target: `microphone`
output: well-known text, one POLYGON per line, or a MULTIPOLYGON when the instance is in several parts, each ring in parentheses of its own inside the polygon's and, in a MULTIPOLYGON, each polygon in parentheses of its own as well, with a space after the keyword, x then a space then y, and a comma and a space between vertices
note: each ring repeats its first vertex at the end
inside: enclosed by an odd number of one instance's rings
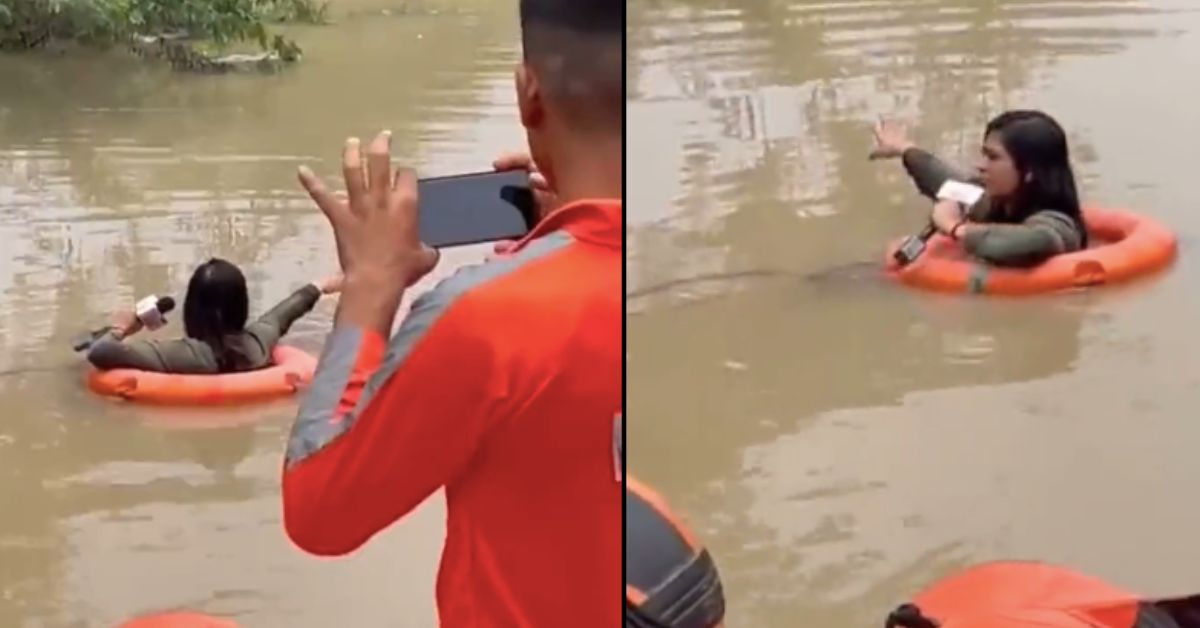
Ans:
MULTIPOLYGON (((165 315, 174 309, 176 304, 174 299, 170 296, 162 297, 151 295, 137 302, 134 309, 137 318, 145 328, 152 331, 160 328, 167 323, 165 315)), ((72 342, 73 349, 77 352, 88 350, 98 339, 111 331, 112 326, 105 326, 77 336, 72 342)))
POLYGON ((164 315, 174 309, 175 301, 171 296, 159 297, 152 295, 140 300, 135 307, 135 312, 137 317, 147 329, 152 331, 161 328, 166 322, 164 315))
POLYGON ((937 228, 931 221, 917 236, 909 236, 893 254, 895 261, 902 267, 909 265, 914 261, 922 254, 926 247, 930 238, 937 233, 937 228))
MULTIPOLYGON (((958 203, 964 217, 984 196, 985 190, 977 185, 949 179, 943 183, 936 195, 937 200, 950 200, 958 203)), ((926 247, 930 238, 937 233, 937 227, 931 222, 917 235, 908 237, 892 256, 901 267, 911 264, 922 254, 926 247)))

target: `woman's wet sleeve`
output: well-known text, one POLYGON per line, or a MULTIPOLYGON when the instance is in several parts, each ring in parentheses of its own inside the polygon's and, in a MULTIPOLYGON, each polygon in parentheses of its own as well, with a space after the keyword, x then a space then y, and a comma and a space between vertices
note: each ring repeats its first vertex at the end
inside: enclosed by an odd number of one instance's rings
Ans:
POLYGON ((1082 240, 1072 220, 1059 212, 1044 211, 1036 213, 1021 224, 991 224, 971 231, 963 239, 963 247, 970 254, 997 266, 1018 267, 1028 267, 1037 265, 1055 255, 1080 249, 1082 240))
POLYGON ((936 200, 936 195, 945 182, 952 179, 964 182, 976 182, 976 178, 951 166, 947 163, 931 153, 920 148, 912 148, 905 151, 902 160, 906 170, 921 194, 932 200, 936 200))
POLYGON ((141 341, 123 342, 110 332, 99 339, 92 345, 87 355, 88 361, 98 369, 105 370, 125 368, 161 372, 168 372, 168 366, 155 343, 150 341, 141 341))
POLYGON ((311 311, 320 298, 321 292, 316 286, 309 284, 297 290, 261 316, 246 328, 246 332, 258 342, 265 355, 269 355, 278 340, 286 334, 294 322, 311 311))

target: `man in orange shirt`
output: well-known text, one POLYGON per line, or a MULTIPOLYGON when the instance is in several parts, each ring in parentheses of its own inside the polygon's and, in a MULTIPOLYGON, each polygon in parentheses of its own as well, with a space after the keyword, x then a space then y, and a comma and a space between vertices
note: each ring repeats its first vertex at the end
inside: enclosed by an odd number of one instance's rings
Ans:
POLYGON ((613 627, 620 621, 622 505, 617 443, 622 399, 623 259, 622 172, 624 3, 613 0, 521 0, 524 59, 516 74, 518 105, 535 167, 558 199, 530 234, 497 259, 459 271, 416 300, 397 333, 388 340, 403 291, 435 267, 438 254, 418 241, 416 175, 404 168, 392 174, 388 133, 376 137, 363 159, 356 139, 348 140, 342 159, 348 200, 339 200, 309 170, 301 168, 301 181, 333 225, 345 281, 334 325, 289 440, 283 472, 284 525, 292 541, 319 556, 350 553, 444 486, 447 503, 447 536, 436 588, 440 623, 447 627, 613 627))

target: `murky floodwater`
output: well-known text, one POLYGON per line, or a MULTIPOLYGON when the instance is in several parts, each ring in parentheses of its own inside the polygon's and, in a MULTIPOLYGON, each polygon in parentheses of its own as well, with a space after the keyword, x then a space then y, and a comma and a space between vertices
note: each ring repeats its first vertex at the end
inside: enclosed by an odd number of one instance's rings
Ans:
MULTIPOLYGON (((0 502, 0 626, 106 627, 137 613, 179 606, 231 616, 249 626, 429 626, 434 618, 433 585, 443 526, 440 496, 351 558, 325 562, 293 550, 280 528, 278 479, 283 443, 296 407, 289 401, 241 412, 242 428, 198 430, 215 417, 211 412, 169 412, 107 403, 83 391, 79 361, 68 349, 69 337, 149 292, 181 296, 192 268, 212 254, 243 264, 259 312, 306 281, 337 268, 329 227, 295 182, 295 167, 306 161, 333 178, 344 137, 392 128, 396 155, 428 176, 489 168, 495 153, 524 145, 511 94, 511 69, 517 58, 516 1, 450 0, 409 3, 405 14, 382 15, 379 10, 399 5, 375 0, 335 2, 336 25, 294 30, 308 57, 298 67, 277 76, 184 77, 119 56, 0 56, 0 366, 0 502)), ((335 305, 328 300, 295 326, 287 342, 318 351, 335 305)), ((484 253, 475 248, 448 252, 433 279, 484 253)))
POLYGON ((1192 540, 1200 522, 1200 505, 1191 498, 1199 474, 1196 375, 1199 264, 1194 243, 1200 234, 1192 129, 1199 88, 1188 77, 1200 58, 1200 7, 1186 0, 943 0, 779 1, 666 0, 629 4, 629 290, 629 343, 630 470, 655 485, 689 518, 713 550, 728 588, 731 626, 879 626, 888 611, 916 589, 967 564, 1001 557, 1059 561, 1151 594, 1200 590, 1200 548, 1192 540), (1011 302, 913 294, 879 280, 872 268, 887 240, 920 229, 927 211, 896 163, 868 163, 870 124, 882 113, 913 121, 918 142, 961 162, 972 163, 985 120, 1007 107, 1045 107, 1067 126, 1087 199, 1144 210, 1180 232, 1182 258, 1166 276, 1125 289, 1011 302))

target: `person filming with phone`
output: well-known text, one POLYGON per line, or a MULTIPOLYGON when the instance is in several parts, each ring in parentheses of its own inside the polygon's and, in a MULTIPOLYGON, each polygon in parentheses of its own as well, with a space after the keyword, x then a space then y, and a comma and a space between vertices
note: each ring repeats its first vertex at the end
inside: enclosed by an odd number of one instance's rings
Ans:
POLYGON ((1056 120, 1039 111, 1015 110, 1000 115, 987 124, 976 176, 960 173, 935 156, 913 145, 902 126, 892 121, 881 121, 875 128, 876 147, 871 155, 872 159, 900 159, 921 193, 935 202, 931 217, 932 228, 959 241, 967 253, 999 267, 1033 267, 1056 255, 1085 249, 1089 242, 1070 160, 1066 134, 1056 120), (948 181, 982 186, 982 193, 969 200, 943 193, 948 181))
POLYGON ((283 522, 288 536, 301 549, 323 557, 351 553, 444 487, 447 507, 446 537, 437 582, 438 624, 444 627, 612 627, 620 622, 619 590, 622 567, 622 487, 619 470, 619 415, 622 410, 623 240, 622 190, 624 3, 613 0, 521 0, 520 15, 524 55, 515 76, 519 117, 526 131, 531 159, 557 204, 541 208, 534 229, 493 260, 460 269, 415 300, 394 335, 393 322, 405 291, 435 267, 439 254, 420 239, 418 179, 412 169, 391 167, 389 132, 382 132, 363 151, 357 139, 347 140, 341 159, 347 198, 341 199, 306 167, 299 179, 332 225, 346 284, 311 387, 304 397, 287 444, 282 473, 283 522))

